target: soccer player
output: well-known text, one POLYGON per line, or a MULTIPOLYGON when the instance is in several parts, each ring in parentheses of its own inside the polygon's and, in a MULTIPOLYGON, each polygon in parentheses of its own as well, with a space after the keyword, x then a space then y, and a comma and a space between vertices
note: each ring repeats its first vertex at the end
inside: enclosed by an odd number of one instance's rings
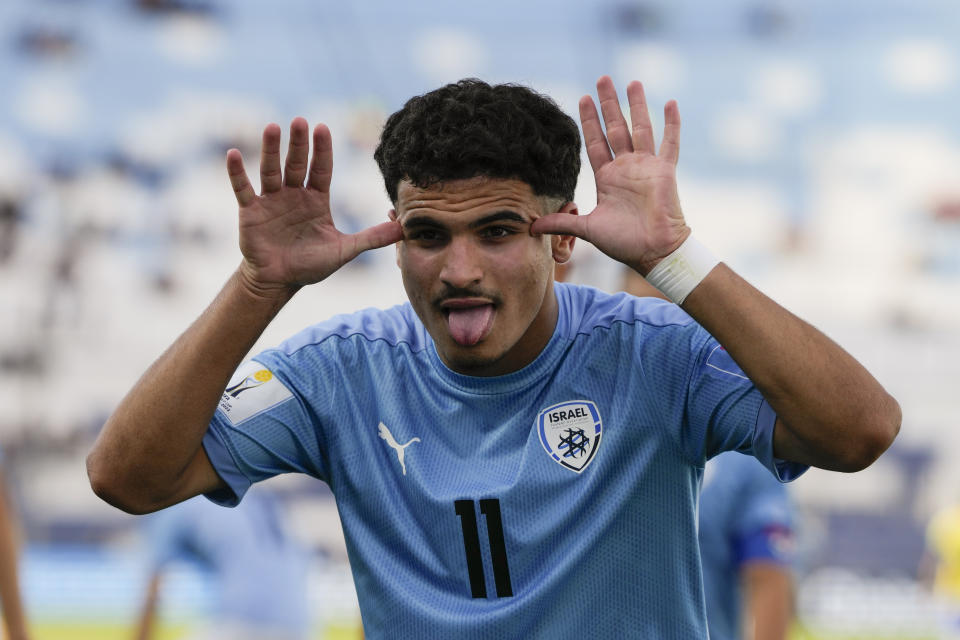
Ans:
MULTIPOLYGON (((794 616, 795 508, 786 487, 751 457, 728 451, 708 461, 705 468, 699 504, 699 537, 708 626, 711 640, 786 640, 794 616)), ((666 298, 633 269, 624 268, 622 289, 634 296, 666 298)))
POLYGON ((699 535, 709 630, 711 640, 783 640, 787 638, 794 611, 793 569, 796 556, 794 507, 785 485, 779 482, 751 457, 728 451, 707 462, 700 500, 699 535))
POLYGON ((928 521, 926 531, 926 547, 920 569, 922 583, 931 590, 935 600, 939 637, 948 640, 960 639, 960 504, 946 504, 938 509, 928 521))
POLYGON ((145 539, 148 545, 149 574, 146 591, 134 638, 145 640, 157 637, 155 628, 164 577, 175 561, 186 561, 209 575, 212 588, 212 608, 201 628, 190 633, 191 638, 210 640, 306 640, 309 634, 309 619, 306 588, 309 553, 295 541, 287 530, 277 499, 272 493, 263 489, 249 492, 241 506, 235 509, 223 509, 202 498, 195 498, 148 516, 146 521, 145 539))
MULTIPOLYGON (((3 625, 6 631, 5 638, 12 640, 27 640, 30 636, 19 581, 17 531, 17 514, 7 486, 2 467, 0 465, 0 604, 2 608, 3 625)), ((0 454, 0 463, 2 463, 2 454, 0 454)))
POLYGON ((680 121, 676 102, 666 104, 663 139, 657 152, 642 86, 636 81, 626 87, 632 126, 623 116, 612 80, 605 76, 596 84, 604 125, 591 97, 579 102, 585 145, 597 182, 598 205, 582 216, 573 200, 582 146, 577 126, 553 101, 524 87, 466 80, 413 98, 387 120, 375 155, 394 206, 387 221, 350 236, 335 229, 329 204, 333 164, 330 131, 319 124, 311 135, 304 119, 292 121, 287 159, 281 166, 279 126, 265 127, 260 165, 261 194, 252 189, 239 150, 227 152, 227 168, 240 208, 241 264, 206 311, 151 367, 112 413, 87 459, 88 475, 97 495, 130 513, 152 512, 200 493, 226 505, 237 503, 251 484, 282 472, 305 472, 328 483, 336 497, 368 637, 610 637, 689 638, 707 635, 694 510, 704 460, 726 449, 751 453, 783 480, 793 479, 809 465, 844 471, 862 470, 887 448, 900 428, 899 405, 859 363, 826 337, 761 294, 697 244, 683 218, 676 183, 680 121), (245 362, 248 350, 297 289, 321 281, 363 251, 393 244, 409 302, 387 310, 367 310, 319 323, 245 362), (553 264, 569 259, 577 237, 649 278, 677 304, 553 282, 553 264))

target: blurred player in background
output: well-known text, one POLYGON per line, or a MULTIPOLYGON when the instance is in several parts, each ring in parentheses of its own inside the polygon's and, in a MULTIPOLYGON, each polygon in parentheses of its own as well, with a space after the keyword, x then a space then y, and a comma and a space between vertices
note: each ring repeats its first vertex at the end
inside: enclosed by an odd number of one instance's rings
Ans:
POLYGON ((939 638, 943 640, 960 640, 960 504, 950 504, 939 509, 931 518, 927 526, 926 537, 926 549, 920 570, 921 581, 933 591, 938 611, 939 638))
MULTIPOLYGON (((786 640, 794 617, 795 519, 796 511, 787 488, 751 457, 728 452, 711 459, 706 464, 699 505, 699 537, 710 640, 786 640)), ((666 298, 633 269, 623 269, 622 290, 636 296, 666 298)))
POLYGON ((213 593, 213 606, 201 628, 190 633, 189 640, 307 640, 309 633, 309 616, 307 604, 307 574, 310 558, 309 553, 294 540, 286 529, 284 516, 277 498, 267 488, 249 492, 241 508, 224 509, 203 498, 191 499, 145 518, 145 536, 150 564, 146 593, 134 636, 135 640, 150 640, 157 637, 158 618, 162 620, 163 580, 173 564, 179 561, 191 563, 210 577, 213 593))
POLYGON ((2 608, 3 624, 8 640, 25 640, 30 637, 28 630, 19 581, 18 521, 15 508, 7 484, 2 464, 2 454, 0 454, 0 604, 2 608))
POLYGON ((786 486, 779 482, 751 457, 728 451, 707 462, 700 501, 699 535, 710 640, 783 640, 787 638, 794 613, 795 511, 786 486))
POLYGON ((465 80, 414 98, 388 119, 375 155, 393 204, 386 222, 348 236, 334 227, 330 205, 333 142, 324 124, 312 131, 302 118, 292 122, 286 162, 281 163, 279 126, 264 129, 258 195, 237 149, 227 152, 227 168, 240 209, 241 264, 205 313, 150 368, 112 414, 87 460, 91 486, 107 501, 135 514, 157 510, 201 493, 223 504, 236 505, 251 484, 280 473, 303 472, 328 482, 337 500, 367 637, 430 638, 587 637, 698 638, 707 636, 696 528, 696 502, 704 461, 726 449, 751 453, 780 479, 791 480, 811 465, 852 472, 873 463, 899 431, 900 406, 860 364, 828 338, 757 291, 693 239, 680 206, 676 183, 680 122, 676 102, 668 102, 659 152, 640 82, 628 84, 629 125, 610 77, 596 83, 600 107, 587 95, 579 103, 585 145, 597 184, 598 206, 582 217, 572 199, 580 166, 581 140, 576 123, 551 100, 524 87, 465 80), (324 280, 363 251, 394 244, 409 303, 332 318, 243 363, 269 323, 301 287, 324 280), (568 261, 577 237, 648 278, 676 304, 554 282, 554 264, 568 261))

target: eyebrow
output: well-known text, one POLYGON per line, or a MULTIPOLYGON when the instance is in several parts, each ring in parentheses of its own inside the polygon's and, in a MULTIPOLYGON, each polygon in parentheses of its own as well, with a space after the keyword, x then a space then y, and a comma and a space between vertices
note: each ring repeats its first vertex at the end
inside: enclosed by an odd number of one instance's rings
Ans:
MULTIPOLYGON (((514 211, 508 210, 504 210, 490 214, 470 223, 469 227, 475 229, 495 222, 506 221, 515 222, 521 224, 528 224, 531 222, 526 217, 514 211)), ((403 221, 403 227, 407 229, 417 227, 426 227, 443 228, 445 226, 432 217, 427 215, 416 215, 403 221)))
POLYGON ((504 210, 488 215, 473 222, 468 225, 472 228, 480 227, 494 222, 505 221, 511 221, 527 225, 530 221, 522 215, 512 210, 504 210))

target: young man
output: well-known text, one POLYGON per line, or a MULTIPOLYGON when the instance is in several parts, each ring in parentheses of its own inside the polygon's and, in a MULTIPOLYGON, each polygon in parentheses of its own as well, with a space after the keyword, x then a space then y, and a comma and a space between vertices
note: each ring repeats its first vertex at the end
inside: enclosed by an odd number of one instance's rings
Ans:
POLYGON ((264 129, 260 196, 250 186, 238 150, 227 152, 227 167, 240 207, 241 264, 209 308, 146 373, 111 416, 88 459, 88 474, 98 496, 131 513, 154 511, 200 493, 225 504, 236 503, 250 484, 278 473, 300 471, 328 482, 337 499, 367 634, 371 637, 609 637, 686 638, 706 636, 695 518, 696 497, 705 459, 730 448, 752 453, 782 479, 792 479, 810 464, 846 472, 864 468, 887 448, 899 429, 899 406, 857 362, 820 333, 779 307, 694 244, 680 208, 675 179, 680 124, 677 105, 668 102, 663 142, 657 154, 641 84, 627 86, 632 128, 622 115, 612 81, 603 76, 597 86, 606 133, 591 97, 579 103, 586 149, 597 180, 598 206, 581 217, 573 200, 581 144, 575 123, 551 101, 521 87, 464 81, 412 99, 387 121, 376 156, 395 207, 386 222, 349 237, 335 229, 328 206, 332 167, 330 133, 322 124, 314 129, 311 162, 307 123, 293 120, 286 163, 281 170, 279 126, 264 129), (365 311, 319 324, 240 365, 264 328, 300 287, 321 281, 364 250, 394 244, 410 304, 383 311, 365 311), (680 306, 553 283, 553 264, 570 258, 575 235, 653 280, 680 306))

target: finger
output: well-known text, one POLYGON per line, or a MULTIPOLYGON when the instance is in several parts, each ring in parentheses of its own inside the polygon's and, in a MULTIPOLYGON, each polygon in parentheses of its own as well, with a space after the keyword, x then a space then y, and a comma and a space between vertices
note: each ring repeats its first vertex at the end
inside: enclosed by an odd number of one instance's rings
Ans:
POLYGON ((401 224, 395 221, 387 221, 348 236, 353 241, 352 252, 348 259, 352 259, 361 253, 365 251, 382 247, 398 242, 402 239, 403 233, 401 224))
POLYGON ((616 90, 612 81, 609 76, 602 76, 597 83, 598 96, 606 130, 606 136, 614 155, 633 152, 633 145, 629 128, 622 112, 616 90))
POLYGON ((611 162, 613 158, 605 137, 594 102, 590 96, 583 96, 579 103, 579 110, 584 139, 584 143, 591 166, 595 172, 607 163, 611 162))
POLYGON ((309 171, 307 186, 323 192, 329 192, 332 174, 333 164, 332 141, 329 129, 323 124, 318 124, 313 131, 313 142, 314 148, 309 171))
POLYGON ((664 106, 664 119, 665 121, 663 138, 661 142, 659 154, 662 158, 667 160, 676 165, 679 158, 679 141, 681 124, 678 106, 676 100, 671 100, 664 106))
POLYGON ((235 196, 240 206, 244 207, 253 203, 256 198, 256 194, 247 176, 244 166, 241 152, 237 149, 233 148, 228 151, 226 157, 227 170, 235 196))
POLYGON ((643 87, 639 81, 632 81, 627 88, 627 93, 630 111, 632 130, 632 142, 636 151, 653 154, 655 147, 653 130, 643 87))
POLYGON ((279 152, 281 135, 280 127, 276 124, 272 123, 266 126, 263 133, 260 165, 261 193, 277 192, 282 187, 282 177, 279 152))
POLYGON ((531 225, 530 230, 531 234, 571 235, 588 241, 588 217, 564 212, 557 212, 537 218, 531 225))
POLYGON ((309 126, 304 118, 298 117, 291 122, 290 137, 284 172, 284 185, 292 187, 302 187, 307 173, 309 145, 309 126))

